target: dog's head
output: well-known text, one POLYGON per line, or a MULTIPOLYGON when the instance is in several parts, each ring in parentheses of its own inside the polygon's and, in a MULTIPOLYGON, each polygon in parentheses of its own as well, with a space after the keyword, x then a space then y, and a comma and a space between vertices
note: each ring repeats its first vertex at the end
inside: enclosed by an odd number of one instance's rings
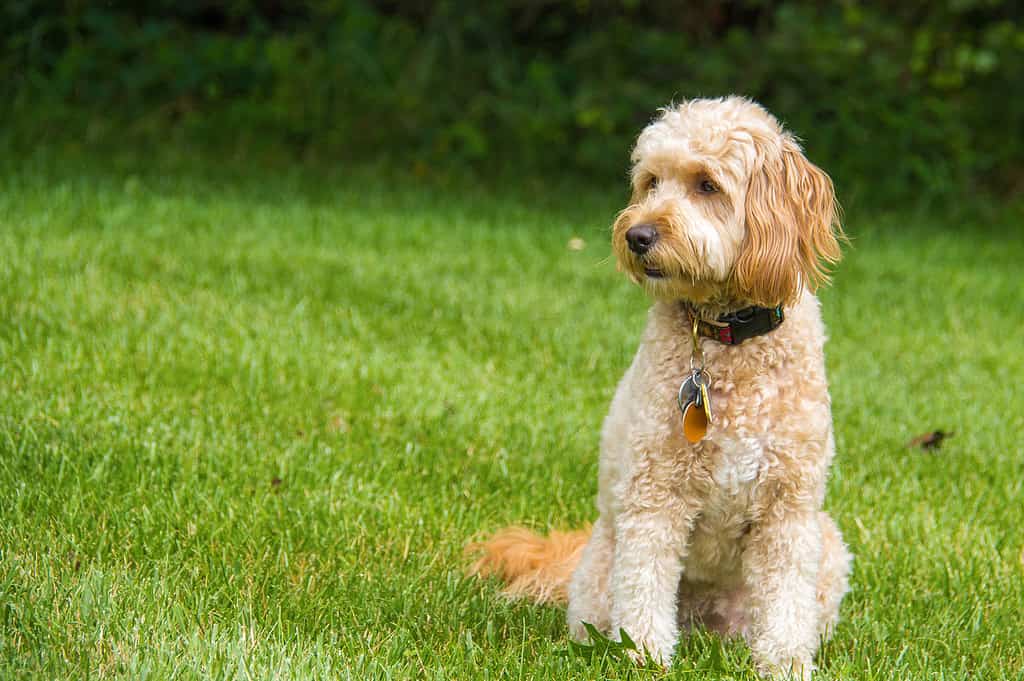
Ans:
POLYGON ((793 301, 805 286, 812 290, 828 280, 828 265, 839 261, 842 235, 832 183, 828 176, 805 158, 797 141, 763 107, 741 97, 692 100, 666 110, 640 134, 632 156, 632 197, 629 206, 619 214, 614 224, 613 245, 619 267, 655 298, 705 304, 755 304, 769 307, 793 301))

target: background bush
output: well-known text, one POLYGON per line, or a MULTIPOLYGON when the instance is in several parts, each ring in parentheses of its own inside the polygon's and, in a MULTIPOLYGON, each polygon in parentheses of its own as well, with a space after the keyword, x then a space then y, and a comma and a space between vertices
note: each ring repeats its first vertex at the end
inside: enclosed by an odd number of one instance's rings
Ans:
POLYGON ((1023 189, 1024 33, 1022 4, 995 0, 816 2, 613 0, 474 2, 411 0, 269 0, 112 2, 9 0, 0 8, 2 89, 16 112, 37 122, 73 110, 75 120, 103 121, 204 131, 224 140, 265 138, 342 157, 391 157, 424 168, 467 165, 622 176, 627 147, 655 107, 675 98, 742 92, 763 102, 806 140, 813 156, 843 182, 869 181, 872 191, 894 194, 978 187, 1014 193, 1023 189))

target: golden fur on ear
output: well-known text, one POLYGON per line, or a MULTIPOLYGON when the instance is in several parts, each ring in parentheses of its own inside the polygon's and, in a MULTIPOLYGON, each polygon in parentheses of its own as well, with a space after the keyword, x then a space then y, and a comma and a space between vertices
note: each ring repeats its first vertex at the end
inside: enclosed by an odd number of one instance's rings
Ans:
POLYGON ((765 141, 758 141, 760 167, 752 175, 745 203, 746 237, 734 270, 734 283, 738 294, 752 303, 769 307, 792 302, 799 294, 802 284, 812 291, 829 281, 828 267, 841 259, 840 241, 845 239, 839 221, 839 212, 831 179, 823 171, 806 159, 795 140, 786 134, 780 148, 767 148, 765 141))

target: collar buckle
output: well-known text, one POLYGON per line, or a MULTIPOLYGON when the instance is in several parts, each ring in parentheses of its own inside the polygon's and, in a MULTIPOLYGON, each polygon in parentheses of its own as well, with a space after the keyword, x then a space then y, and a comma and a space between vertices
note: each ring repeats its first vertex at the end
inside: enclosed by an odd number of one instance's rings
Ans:
POLYGON ((694 333, 717 341, 727 345, 738 345, 749 339, 768 333, 781 325, 785 318, 782 306, 767 308, 753 306, 720 317, 713 322, 702 320, 698 321, 694 316, 694 333))

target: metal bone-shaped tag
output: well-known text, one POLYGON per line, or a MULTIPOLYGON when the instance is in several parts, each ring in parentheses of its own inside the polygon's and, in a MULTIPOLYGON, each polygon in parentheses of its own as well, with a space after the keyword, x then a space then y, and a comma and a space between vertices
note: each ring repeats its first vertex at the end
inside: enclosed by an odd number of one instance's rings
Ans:
POLYGON ((697 369, 681 384, 677 398, 678 404, 682 413, 684 434, 687 440, 692 443, 698 442, 705 437, 708 425, 713 419, 708 388, 710 380, 708 374, 701 369, 697 369))

